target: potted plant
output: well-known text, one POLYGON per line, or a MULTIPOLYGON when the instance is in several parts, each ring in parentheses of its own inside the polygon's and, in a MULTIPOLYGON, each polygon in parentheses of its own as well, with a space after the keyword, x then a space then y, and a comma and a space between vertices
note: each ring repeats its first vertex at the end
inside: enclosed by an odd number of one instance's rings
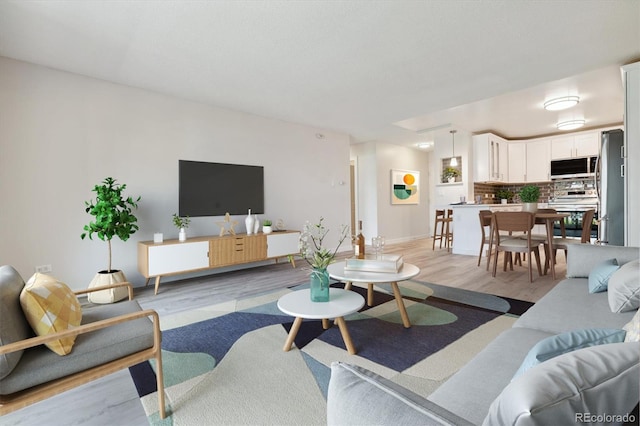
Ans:
POLYGON ((529 184, 522 187, 519 193, 520 199, 523 204, 522 211, 528 211, 534 214, 537 210, 537 205, 540 195, 540 189, 538 186, 529 184))
POLYGON ((507 204, 509 199, 511 199, 514 195, 515 194, 511 191, 506 189, 501 189, 495 192, 498 199, 500 199, 502 204, 507 204))
POLYGON ((182 217, 178 216, 175 212, 173 215, 173 222, 174 226, 179 229, 179 241, 183 242, 186 241, 186 230, 189 226, 190 222, 190 216, 182 217))
POLYGON ((442 178, 442 182, 445 183, 453 183, 460 174, 459 170, 455 168, 448 166, 450 167, 446 167, 443 171, 442 178))
POLYGON ((266 219, 264 220, 263 221, 263 228, 262 226, 263 233, 268 234, 272 232, 272 221, 267 219, 266 219))
MULTIPOLYGON (((85 211, 96 218, 83 228, 85 232, 80 235, 83 240, 87 235, 91 240, 94 234, 100 239, 107 242, 108 252, 108 258, 107 269, 98 272, 90 284, 88 288, 128 281, 122 271, 112 269, 112 260, 111 239, 117 236, 124 242, 138 230, 137 219, 133 212, 137 207, 137 203, 141 198, 124 197, 123 192, 126 188, 126 184, 120 184, 111 177, 106 177, 100 185, 95 185, 92 191, 96 193, 96 200, 85 201, 85 211)), ((89 293, 88 298, 93 303, 111 303, 129 296, 126 287, 117 287, 117 288, 89 293)))

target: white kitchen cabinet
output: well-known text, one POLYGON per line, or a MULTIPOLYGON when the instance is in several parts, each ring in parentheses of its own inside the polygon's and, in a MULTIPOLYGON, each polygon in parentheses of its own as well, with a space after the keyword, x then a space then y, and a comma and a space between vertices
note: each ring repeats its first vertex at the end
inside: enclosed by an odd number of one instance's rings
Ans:
POLYGON ((541 139, 539 140, 531 140, 526 142, 526 171, 525 182, 542 182, 550 180, 550 143, 549 139, 541 139))
POLYGON ((479 182, 508 182, 508 143, 505 139, 487 132, 486 134, 474 135, 472 139, 473 145, 474 171, 474 181, 479 182))
POLYGON ((508 161, 508 174, 509 178, 508 182, 513 183, 536 182, 550 181, 550 152, 548 139, 539 139, 527 141, 509 142, 508 147, 509 160, 508 161))
POLYGON ((600 140, 600 131, 591 131, 589 132, 584 132, 568 135, 559 136, 551 138, 551 160, 591 156, 597 156, 599 152, 600 140))
POLYGON ((526 142, 508 142, 508 182, 517 183, 525 182, 527 169, 527 165, 526 142))

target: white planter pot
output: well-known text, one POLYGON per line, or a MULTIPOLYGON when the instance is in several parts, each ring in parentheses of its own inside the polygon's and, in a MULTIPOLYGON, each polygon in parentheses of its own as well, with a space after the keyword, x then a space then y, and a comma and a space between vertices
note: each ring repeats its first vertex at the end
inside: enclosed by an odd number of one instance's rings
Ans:
POLYGON ((186 241, 187 237, 185 228, 180 228, 179 233, 179 241, 182 242, 186 241))
POLYGON ((268 234, 272 233, 272 226, 263 226, 263 228, 262 229, 264 234, 268 234))
POLYGON ((507 204, 508 202, 508 200, 506 199, 501 199, 501 204, 507 204))
POLYGON ((538 203, 536 202, 532 202, 534 203, 523 203, 522 206, 522 211, 526 211, 532 213, 536 213, 537 211, 538 203))
MULTIPOLYGON (((88 299, 91 303, 106 304, 115 302, 124 299, 128 297, 128 291, 126 287, 116 287, 116 288, 104 290, 88 293, 88 299)), ((127 280, 123 272, 119 270, 113 270, 109 274, 105 271, 98 272, 89 285, 90 288, 109 285, 127 281, 127 280)))

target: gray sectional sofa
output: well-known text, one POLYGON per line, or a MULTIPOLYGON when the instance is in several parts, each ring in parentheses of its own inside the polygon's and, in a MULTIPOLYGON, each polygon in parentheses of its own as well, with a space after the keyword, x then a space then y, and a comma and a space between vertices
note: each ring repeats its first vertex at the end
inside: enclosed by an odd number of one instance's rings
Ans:
POLYGON ((568 248, 567 277, 517 320, 512 328, 501 334, 433 393, 425 398, 360 367, 343 363, 333 363, 328 395, 327 420, 330 425, 364 424, 553 425, 588 423, 593 424, 637 423, 640 380, 640 341, 593 345, 561 354, 536 365, 514 378, 526 359, 531 359, 532 348, 563 336, 571 336, 577 330, 610 329, 614 333, 638 321, 637 309, 640 299, 637 261, 640 253, 638 248, 609 246, 575 245, 568 248), (628 264, 623 288, 591 294, 588 290, 589 274, 595 275, 594 267, 608 259, 616 259, 618 265, 628 264))

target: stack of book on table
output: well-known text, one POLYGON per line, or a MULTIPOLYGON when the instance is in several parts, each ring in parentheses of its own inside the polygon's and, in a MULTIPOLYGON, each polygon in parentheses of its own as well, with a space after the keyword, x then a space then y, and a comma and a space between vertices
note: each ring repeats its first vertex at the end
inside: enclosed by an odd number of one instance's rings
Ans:
POLYGON ((397 273, 402 267, 403 263, 403 259, 402 255, 390 254, 372 254, 370 255, 365 255, 364 259, 352 258, 347 258, 344 270, 347 271, 374 272, 387 273, 397 273))

